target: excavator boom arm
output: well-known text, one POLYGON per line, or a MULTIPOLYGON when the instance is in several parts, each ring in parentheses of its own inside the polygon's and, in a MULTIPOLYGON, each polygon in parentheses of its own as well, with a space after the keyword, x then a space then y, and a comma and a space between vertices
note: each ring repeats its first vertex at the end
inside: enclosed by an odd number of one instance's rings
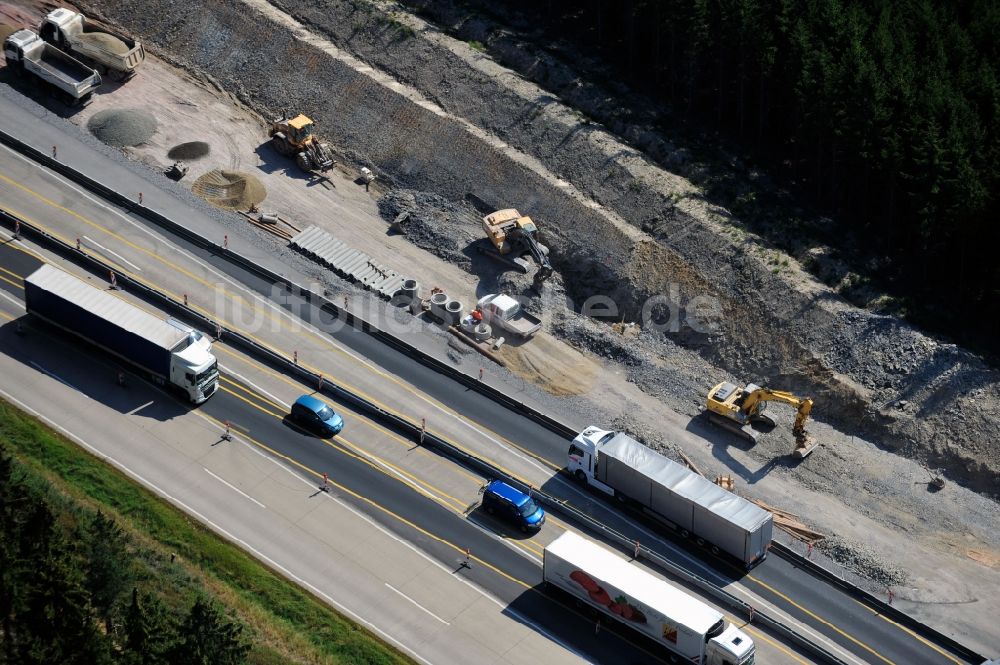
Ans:
POLYGON ((750 393, 744 401, 743 410, 750 414, 756 414, 763 403, 771 401, 778 402, 794 406, 797 410, 793 431, 798 432, 803 431, 814 402, 811 398, 803 398, 786 391, 778 391, 760 388, 750 393))

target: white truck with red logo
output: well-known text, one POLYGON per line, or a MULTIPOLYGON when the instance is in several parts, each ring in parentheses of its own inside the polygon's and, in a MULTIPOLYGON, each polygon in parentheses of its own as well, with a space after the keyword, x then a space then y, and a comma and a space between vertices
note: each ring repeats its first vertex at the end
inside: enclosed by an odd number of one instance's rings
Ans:
POLYGON ((544 581, 618 622, 640 633, 667 650, 666 659, 704 665, 753 665, 755 657, 755 645, 749 636, 725 620, 723 614, 615 553, 568 530, 543 549, 543 577, 544 581))

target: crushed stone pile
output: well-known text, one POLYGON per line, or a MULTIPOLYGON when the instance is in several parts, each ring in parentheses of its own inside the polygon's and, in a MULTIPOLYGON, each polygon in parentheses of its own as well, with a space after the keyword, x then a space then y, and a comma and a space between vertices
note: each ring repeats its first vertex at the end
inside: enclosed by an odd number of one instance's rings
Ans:
POLYGON ((467 270, 471 269, 470 253, 477 253, 474 244, 484 238, 476 210, 470 205, 453 201, 432 193, 403 189, 390 191, 378 200, 379 211, 385 220, 392 222, 400 213, 407 213, 408 217, 402 224, 402 231, 410 242, 450 262, 458 264, 467 270))
POLYGON ((210 147, 208 143, 200 141, 193 141, 179 144, 171 148, 167 154, 168 158, 175 160, 179 160, 192 161, 207 156, 210 152, 210 147))
POLYGON ((904 585, 908 580, 908 574, 903 570, 887 562, 870 545, 852 541, 835 535, 822 541, 816 546, 828 556, 845 567, 883 586, 904 585))
POLYGON ((195 181, 192 187, 193 192, 211 204, 218 207, 232 210, 247 209, 252 205, 256 205, 262 202, 266 197, 267 192, 262 183, 253 175, 243 172, 215 169, 204 174, 195 181))
POLYGON ((157 130, 157 122, 154 116, 144 111, 136 109, 109 109, 97 113, 88 121, 88 128, 94 136, 106 144, 115 147, 136 146, 146 142, 157 130))
POLYGON ((116 37, 107 33, 101 32, 87 32, 79 35, 79 39, 88 43, 93 46, 105 51, 118 55, 124 55, 128 53, 129 49, 128 45, 116 37))

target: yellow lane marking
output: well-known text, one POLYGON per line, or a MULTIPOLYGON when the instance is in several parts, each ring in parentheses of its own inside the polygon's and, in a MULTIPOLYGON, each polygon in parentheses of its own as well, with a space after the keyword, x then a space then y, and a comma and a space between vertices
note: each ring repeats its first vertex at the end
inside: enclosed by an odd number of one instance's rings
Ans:
MULTIPOLYGON (((803 665, 811 665, 810 661, 805 660, 780 643, 769 638, 760 631, 745 624, 740 629, 747 632, 756 640, 760 640, 767 643, 803 665)), ((738 625, 734 618, 730 618, 730 622, 734 625, 738 625)))
MULTIPOLYGON (((342 436, 336 437, 336 443, 349 448, 362 458, 370 458, 372 464, 385 466, 408 478, 414 483, 438 494, 447 499, 454 505, 447 506, 460 512, 468 505, 463 501, 445 492, 434 485, 417 477, 413 474, 388 461, 381 457, 363 449, 342 436)), ((322 439, 325 444, 333 446, 334 441, 322 439)))
MULTIPOLYGON (((394 376, 380 370, 356 357, 334 344, 326 337, 305 328, 307 334, 321 341, 323 345, 344 355, 378 376, 386 379, 436 406, 446 412, 483 430, 485 434, 494 436, 539 461, 557 470, 562 468, 496 433, 474 420, 457 412, 430 396, 425 394, 394 376)), ((189 271, 135 244, 112 231, 57 203, 0 173, 1 179, 28 193, 49 205, 64 212, 113 237, 184 275, 210 288, 220 290, 224 295, 247 304, 253 310, 254 306, 240 295, 231 293, 225 289, 200 278, 189 271)), ((891 665, 895 664, 824 619, 800 606, 783 594, 750 576, 754 580, 816 619, 832 628, 857 644, 891 665)), ((406 416, 390 408, 348 383, 339 381, 342 385, 389 412, 409 420, 406 416)), ((132 279, 163 292, 179 302, 182 298, 158 285, 154 285, 120 266, 118 272, 129 275, 132 279)), ((12 210, 15 214, 68 244, 75 244, 63 236, 24 215, 12 210)), ((437 434, 444 441, 469 454, 474 452, 443 435, 437 434)), ((502 471, 530 487, 535 486, 510 470, 498 465, 502 471)), ((210 318, 220 318, 216 314, 192 304, 192 308, 210 318)), ((283 355, 279 350, 250 335, 243 333, 266 348, 283 355)), ((275 319, 269 307, 264 312, 271 320, 275 319)), ((323 374, 319 369, 303 365, 317 374, 323 374)), ((102 255, 100 260, 117 265, 102 255)))
MULTIPOLYGON (((440 503, 445 502, 445 499, 440 499, 432 494, 436 493, 454 502, 455 506, 444 503, 449 509, 462 511, 465 506, 464 502, 450 495, 431 484, 396 466, 376 455, 364 451, 343 437, 338 437, 336 446, 332 441, 319 439, 325 444, 366 464, 390 477, 394 476, 384 468, 380 468, 376 462, 394 470, 412 480, 422 492, 429 494, 436 501, 440 503), (353 453, 342 446, 349 446, 355 449, 359 454, 353 453), (372 461, 365 457, 377 460, 372 461)), ((246 398, 225 386, 220 386, 221 390, 239 399, 254 408, 279 420, 284 420, 286 414, 272 412, 254 401, 246 398)))
POLYGON ((910 635, 957 665, 964 665, 964 661, 959 660, 936 645, 904 626, 884 615, 878 611, 862 602, 852 598, 852 600, 880 618, 910 635))
MULTIPOLYGON (((220 345, 214 345, 213 350, 221 351, 240 362, 244 362, 258 371, 269 375, 291 386, 297 390, 309 387, 302 382, 298 381, 258 363, 246 356, 220 345)), ((378 424, 366 416, 348 407, 340 406, 343 412, 348 413, 362 421, 367 425, 384 434, 409 449, 413 449, 415 444, 403 438, 378 424)), ((482 479, 468 472, 459 465, 453 463, 447 465, 473 481, 477 487, 482 485, 482 479)), ((441 457, 422 447, 416 447, 417 451, 435 461, 441 461, 441 457)))
MULTIPOLYGON (((488 436, 493 436, 556 470, 560 467, 485 427, 476 421, 463 415, 394 376, 380 370, 349 353, 334 343, 325 335, 318 334, 304 326, 303 331, 311 337, 320 341, 322 345, 345 356, 377 376, 395 384, 412 394, 427 401, 453 416, 479 428, 488 436)), ((254 310, 253 304, 237 294, 232 294, 223 287, 210 283, 187 270, 137 245, 108 229, 24 186, 1 174, 0 179, 5 180, 49 205, 64 212, 142 252, 182 274, 212 289, 217 289, 230 298, 245 303, 254 310)), ((118 267, 117 271, 148 287, 161 291, 177 301, 183 301, 183 294, 177 294, 111 262, 118 267)), ((389 407, 356 386, 339 379, 340 384, 383 409, 413 422, 409 417, 389 407)), ((73 241, 18 211, 10 209, 11 213, 18 216, 71 246, 73 241)), ((238 329, 232 321, 199 306, 189 300, 189 307, 209 318, 224 322, 230 327, 238 329)), ((284 357, 285 353, 251 334, 241 331, 245 336, 266 348, 284 357)), ((509 469, 497 467, 526 485, 533 486, 509 469)), ((449 438, 439 434, 442 439, 466 452, 471 452, 449 438)), ((317 374, 324 374, 321 369, 302 362, 303 367, 317 374)), ((269 307, 265 307, 264 312, 270 320, 280 322, 273 314, 269 307)), ((103 254, 99 259, 107 261, 103 254)))
POLYGON ((7 269, 2 267, 0 267, 0 272, 3 272, 17 279, 22 279, 22 276, 7 269))
POLYGON ((0 316, 4 317, 5 318, 9 321, 13 321, 16 317, 9 314, 1 310, 0 311, 0 316))
POLYGON ((241 390, 251 398, 271 406, 283 413, 287 411, 286 407, 271 400, 262 394, 253 391, 248 387, 239 382, 235 381, 224 375, 220 375, 220 382, 224 382, 236 389, 241 390))
MULTIPOLYGON (((328 480, 330 485, 358 500, 370 505, 379 511, 406 525, 425 536, 453 550, 464 557, 465 553, 465 548, 455 544, 429 531, 376 502, 332 480, 328 480)), ((244 439, 272 455, 293 465, 318 479, 322 478, 323 474, 271 448, 265 444, 247 435, 239 435, 244 439)), ((506 579, 527 589, 533 588, 533 586, 509 574, 479 557, 474 554, 470 554, 469 559, 481 565, 506 579)), ((207 420, 214 423, 221 428, 226 427, 223 422, 200 411, 194 411, 194 413, 207 420)))
POLYGON ((748 578, 770 591, 817 621, 829 627, 844 637, 872 654, 889 665, 895 665, 895 663, 882 655, 866 644, 857 639, 837 626, 797 603, 783 593, 773 587, 751 575, 747 575, 748 578))
POLYGON ((14 281, 4 276, 0 275, 0 280, 12 285, 20 289, 23 289, 23 283, 14 281))
POLYGON ((284 418, 283 414, 273 412, 228 388, 224 386, 220 386, 221 390, 244 402, 252 407, 257 409, 280 420, 284 418))

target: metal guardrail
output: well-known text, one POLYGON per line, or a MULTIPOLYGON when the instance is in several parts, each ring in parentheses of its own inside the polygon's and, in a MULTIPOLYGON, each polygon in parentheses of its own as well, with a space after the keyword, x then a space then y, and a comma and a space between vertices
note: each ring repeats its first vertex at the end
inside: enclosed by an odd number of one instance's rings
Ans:
MULTIPOLYGON (((162 292, 115 270, 101 259, 64 242, 58 238, 0 208, 0 219, 23 234, 28 234, 88 269, 101 274, 114 274, 118 286, 155 303, 172 314, 210 330, 218 331, 221 338, 251 354, 317 386, 317 390, 342 403, 346 403, 383 424, 409 436, 420 445, 432 447, 449 458, 487 477, 501 479, 530 493, 539 502, 628 549, 633 549, 634 541, 554 496, 523 483, 487 461, 463 451, 422 426, 396 414, 389 412, 316 372, 309 370, 283 355, 179 302, 162 292)), ((762 625, 827 663, 842 665, 846 663, 766 613, 758 610, 707 580, 685 570, 646 547, 639 547, 644 558, 702 590, 733 610, 747 617, 748 621, 762 625)), ((317 294, 311 294, 314 301, 323 300, 323 306, 333 305, 317 294)))
MULTIPOLYGON (((497 389, 429 355, 324 297, 193 232, 161 214, 147 208, 0 130, 0 142, 107 199, 164 228, 197 246, 222 256, 250 273, 283 287, 321 309, 331 312, 344 321, 469 388, 569 439, 576 435, 576 430, 497 389)), ((431 445, 449 457, 489 477, 499 478, 528 490, 542 503, 565 513, 577 521, 617 542, 628 551, 634 550, 634 541, 552 496, 522 483, 489 463, 453 446, 445 440, 337 385, 324 378, 324 390, 333 397, 351 404, 402 432, 407 432, 418 442, 431 445)), ((695 585, 735 610, 753 618, 754 622, 769 628, 823 661, 837 665, 845 665, 843 661, 765 612, 756 609, 705 579, 681 568, 645 547, 639 547, 643 556, 671 573, 695 585)), ((821 578, 862 599, 873 608, 907 627, 932 637, 937 642, 973 662, 983 662, 986 658, 873 596, 778 543, 773 543, 774 551, 821 578)), ((292 373, 319 383, 320 376, 235 331, 221 327, 225 336, 245 349, 284 367, 292 373)), ((173 300, 169 296, 135 281, 125 275, 119 275, 119 282, 158 301, 167 309, 199 322, 210 330, 216 329, 216 322, 173 300)), ((109 271, 110 266, 19 219, 23 228, 93 269, 109 271)), ((11 226, 16 217, 0 210, 0 214, 11 226)))

